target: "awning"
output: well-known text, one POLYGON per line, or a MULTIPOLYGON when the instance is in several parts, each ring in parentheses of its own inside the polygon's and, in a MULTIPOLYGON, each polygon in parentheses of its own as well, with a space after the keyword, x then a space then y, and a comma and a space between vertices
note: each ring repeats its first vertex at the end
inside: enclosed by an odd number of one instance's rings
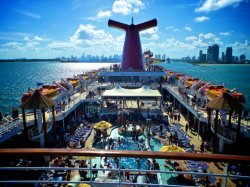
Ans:
POLYGON ((136 98, 134 99, 141 98, 157 98, 162 96, 158 90, 154 90, 149 88, 146 86, 140 87, 142 88, 132 89, 127 89, 123 88, 119 85, 116 85, 113 89, 109 90, 105 90, 102 96, 102 98, 124 98, 122 97, 129 98, 136 98))

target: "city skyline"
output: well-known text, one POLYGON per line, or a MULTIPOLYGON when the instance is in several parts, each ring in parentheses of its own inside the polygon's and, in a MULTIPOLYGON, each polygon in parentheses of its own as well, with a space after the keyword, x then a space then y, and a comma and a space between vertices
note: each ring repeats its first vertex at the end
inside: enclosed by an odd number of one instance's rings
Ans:
POLYGON ((108 19, 112 19, 130 24, 133 16, 135 24, 156 18, 158 22, 158 26, 141 33, 142 50, 150 49, 155 54, 166 54, 167 57, 174 58, 181 58, 188 55, 196 57, 199 50, 207 51, 207 47, 216 44, 220 46, 220 56, 222 51, 226 52, 226 47, 233 47, 235 56, 245 55, 246 59, 250 59, 250 29, 247 23, 250 16, 250 0, 205 0, 201 1, 195 0, 189 1, 181 0, 177 1, 149 0, 117 0, 104 2, 99 0, 89 1, 76 0, 72 1, 65 0, 59 1, 41 1, 15 0, 13 1, 0 1, 1 8, 0 19, 0 59, 21 58, 54 58, 64 56, 81 56, 82 53, 93 55, 103 55, 108 56, 116 54, 122 54, 123 44, 125 37, 125 33, 108 27, 108 19))

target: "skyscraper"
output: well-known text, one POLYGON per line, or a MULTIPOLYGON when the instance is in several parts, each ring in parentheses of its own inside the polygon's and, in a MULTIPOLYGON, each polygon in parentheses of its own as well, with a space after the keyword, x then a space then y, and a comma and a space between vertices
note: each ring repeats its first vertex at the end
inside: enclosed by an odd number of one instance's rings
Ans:
POLYGON ((212 47, 210 46, 208 46, 207 53, 207 60, 208 62, 212 62, 212 47))
POLYGON ((226 53, 222 52, 222 62, 225 62, 225 54, 226 53))
POLYGON ((213 60, 214 62, 218 62, 219 56, 219 46, 216 44, 212 46, 212 49, 213 53, 212 51, 213 55, 213 60))
POLYGON ((233 50, 232 52, 232 47, 227 47, 226 50, 226 62, 228 63, 232 63, 232 59, 233 61, 232 56, 233 50))
POLYGON ((206 62, 206 55, 205 53, 204 55, 202 50, 200 50, 199 54, 199 58, 198 56, 200 62, 206 62))
POLYGON ((216 43, 215 45, 211 46, 208 47, 207 52, 207 61, 210 62, 218 62, 219 54, 219 47, 216 43))
POLYGON ((240 62, 245 62, 246 58, 247 57, 243 54, 241 55, 240 56, 240 62))

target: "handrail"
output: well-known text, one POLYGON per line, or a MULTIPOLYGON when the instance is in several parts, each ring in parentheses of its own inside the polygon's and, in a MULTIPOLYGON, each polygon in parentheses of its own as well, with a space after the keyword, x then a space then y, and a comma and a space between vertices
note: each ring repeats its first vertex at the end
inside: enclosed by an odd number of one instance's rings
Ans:
MULTIPOLYGON (((78 149, 64 149, 42 148, 29 148, 31 149, 23 148, 10 148, 8 149, 0 149, 0 154, 4 159, 7 156, 46 156, 85 156, 90 157, 90 164, 88 168, 76 167, 53 167, 49 166, 31 167, 30 166, 24 167, 16 167, 10 166, 0 167, 0 171, 6 171, 6 173, 13 171, 44 171, 42 175, 37 179, 31 178, 24 179, 12 178, 0 179, 0 183, 9 184, 15 183, 16 184, 44 184, 42 185, 51 184, 69 184, 76 185, 82 183, 86 183, 91 185, 114 186, 126 185, 133 186, 180 186, 176 185, 162 183, 161 174, 173 174, 179 176, 186 174, 193 176, 197 179, 197 177, 220 177, 224 178, 224 187, 226 187, 228 178, 247 181, 250 179, 250 175, 246 174, 241 175, 228 172, 229 163, 250 163, 250 156, 231 155, 198 153, 169 153, 145 151, 133 151, 111 150, 78 149), (94 157, 117 157, 120 159, 124 157, 159 159, 178 160, 212 161, 215 162, 225 162, 225 172, 219 173, 210 173, 199 171, 178 171, 166 170, 162 169, 158 170, 132 169, 129 168, 123 169, 120 164, 115 168, 93 168, 92 159, 94 157), (61 172, 80 171, 87 171, 89 174, 90 180, 83 178, 79 180, 70 180, 67 178, 58 181, 55 179, 43 178, 44 174, 51 172, 52 170, 61 172), (142 181, 133 181, 122 178, 121 173, 126 172, 128 176, 152 174, 157 175, 158 183, 142 181), (92 175, 93 169, 96 171, 109 172, 115 172, 119 180, 112 181, 106 176, 100 180, 95 180, 92 175)), ((195 184, 198 182, 194 179, 195 184)))
POLYGON ((204 161, 227 162, 250 162, 250 156, 234 155, 215 154, 201 153, 193 153, 169 152, 165 152, 139 151, 134 151, 112 150, 93 150, 79 149, 47 148, 13 148, 9 149, 5 148, 6 149, 0 149, 0 155, 4 156, 11 155, 40 155, 63 156, 86 156, 109 157, 124 157, 147 158, 164 159, 185 160, 191 160, 204 161))

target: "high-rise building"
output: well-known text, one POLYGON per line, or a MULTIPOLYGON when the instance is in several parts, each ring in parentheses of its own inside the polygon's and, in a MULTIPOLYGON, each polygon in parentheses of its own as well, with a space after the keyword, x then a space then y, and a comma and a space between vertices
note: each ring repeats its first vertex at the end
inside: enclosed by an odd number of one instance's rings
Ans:
POLYGON ((212 47, 210 46, 208 46, 207 53, 207 61, 210 62, 212 61, 212 47))
POLYGON ((204 62, 206 62, 207 56, 206 58, 206 54, 203 54, 202 50, 200 50, 199 59, 199 61, 204 62))
POLYGON ((216 44, 212 46, 212 49, 213 53, 212 51, 213 55, 213 60, 214 62, 218 62, 219 58, 219 45, 216 44))
POLYGON ((225 54, 226 53, 222 52, 222 60, 221 58, 222 62, 225 62, 226 58, 225 60, 225 54))
POLYGON ((226 62, 228 63, 232 63, 233 59, 232 56, 233 50, 232 52, 232 47, 227 47, 226 50, 226 62))
POLYGON ((233 62, 235 63, 239 63, 239 57, 238 56, 234 56, 234 58, 233 62))
POLYGON ((203 52, 201 49, 199 52, 199 58, 198 56, 199 61, 201 61, 201 57, 203 52))
POLYGON ((211 46, 208 47, 207 52, 207 61, 210 62, 218 62, 219 56, 219 47, 216 43, 215 45, 211 46))
POLYGON ((204 55, 202 50, 200 50, 198 60, 201 62, 206 62, 206 55, 205 53, 204 55))
POLYGON ((246 58, 247 57, 243 54, 241 55, 240 56, 240 62, 245 62, 246 58))

